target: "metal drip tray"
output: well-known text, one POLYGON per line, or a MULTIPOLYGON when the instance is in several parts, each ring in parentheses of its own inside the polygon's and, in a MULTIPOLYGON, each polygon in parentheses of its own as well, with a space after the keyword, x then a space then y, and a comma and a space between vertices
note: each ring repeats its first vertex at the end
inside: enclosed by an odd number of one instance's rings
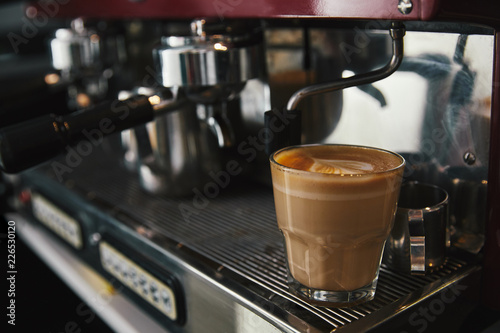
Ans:
MULTIPOLYGON (((172 247, 185 249, 193 255, 193 261, 206 261, 211 263, 210 267, 231 279, 233 284, 250 291, 279 311, 273 316, 299 331, 364 331, 394 316, 427 297, 477 270, 478 266, 452 257, 448 258, 443 268, 434 274, 420 277, 399 274, 384 266, 381 269, 376 296, 373 301, 349 308, 328 308, 313 306, 289 293, 286 281, 285 258, 281 235, 276 225, 272 189, 266 186, 234 179, 227 188, 213 187, 193 189, 193 196, 181 199, 174 199, 150 195, 142 190, 135 176, 122 168, 116 160, 102 156, 98 159, 88 159, 60 183, 105 213, 109 214, 145 239, 147 244, 155 243, 159 248, 168 242, 172 247)), ((44 172, 45 178, 58 183, 52 171, 44 172)), ((38 171, 27 176, 33 179, 40 176, 38 171)))

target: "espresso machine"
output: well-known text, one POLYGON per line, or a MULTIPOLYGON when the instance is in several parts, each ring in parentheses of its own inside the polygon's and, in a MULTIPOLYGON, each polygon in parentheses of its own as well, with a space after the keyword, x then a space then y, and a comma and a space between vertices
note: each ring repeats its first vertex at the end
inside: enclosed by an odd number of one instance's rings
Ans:
MULTIPOLYGON (((22 94, 6 94, 0 127, 0 164, 3 184, 11 189, 5 200, 10 208, 6 219, 16 221, 18 235, 116 332, 413 332, 462 331, 468 327, 481 327, 472 314, 478 308, 500 311, 500 243, 500 95, 499 4, 493 1, 474 2, 445 0, 307 1, 258 0, 253 2, 228 0, 204 1, 39 0, 22 4, 23 18, 19 27, 7 34, 8 53, 23 60, 33 47, 46 60, 39 70, 22 74, 28 79, 42 78, 44 83, 22 94), (297 143, 337 143, 374 146, 398 152, 407 160, 404 180, 432 184, 446 190, 449 196, 449 218, 446 260, 429 274, 409 274, 383 261, 375 300, 351 307, 330 308, 312 305, 288 292, 282 236, 277 228, 269 168, 269 154, 278 148, 297 143), (106 290, 106 304, 94 300, 106 290)), ((10 86, 4 74, 1 86, 10 86)))

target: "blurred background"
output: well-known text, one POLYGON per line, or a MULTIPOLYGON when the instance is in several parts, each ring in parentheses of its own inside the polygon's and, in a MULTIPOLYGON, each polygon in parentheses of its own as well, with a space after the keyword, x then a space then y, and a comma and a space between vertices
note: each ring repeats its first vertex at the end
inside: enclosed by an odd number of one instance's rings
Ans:
MULTIPOLYGON (((18 237, 16 241, 16 265, 17 269, 15 298, 16 302, 16 326, 5 325, 5 311, 8 287, 6 282, 7 248, 7 224, 4 215, 8 209, 5 200, 9 188, 4 184, 0 184, 0 244, 2 248, 2 283, 1 294, 2 322, 0 326, 5 328, 2 332, 112 332, 109 328, 38 258, 18 237)), ((26 78, 42 76, 51 70, 51 60, 48 48, 48 37, 60 24, 54 20, 38 26, 27 24, 25 14, 25 3, 21 1, 1 1, 0 9, 0 125, 8 117, 15 115, 19 108, 25 109, 23 91, 30 91, 34 85, 41 84, 26 78), (16 105, 8 104, 3 96, 16 97, 16 105), (21 30, 30 26, 34 29, 31 35, 29 30, 21 30), (22 36, 32 36, 29 40, 22 36)), ((39 96, 32 96, 36 102, 28 101, 43 109, 64 110, 66 106, 66 93, 45 95, 41 91, 39 96)))

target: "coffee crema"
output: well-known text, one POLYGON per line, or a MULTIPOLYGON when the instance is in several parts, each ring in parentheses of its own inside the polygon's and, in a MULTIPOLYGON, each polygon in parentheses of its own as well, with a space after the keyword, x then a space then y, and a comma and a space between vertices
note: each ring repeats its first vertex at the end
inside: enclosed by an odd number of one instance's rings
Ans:
POLYGON ((288 266, 292 277, 303 285, 319 290, 348 291, 366 286, 376 281, 383 247, 392 227, 403 172, 404 160, 399 155, 383 150, 354 146, 323 145, 319 146, 303 146, 285 149, 276 153, 273 158, 276 163, 271 163, 275 204, 278 225, 285 239, 288 266))
POLYGON ((299 148, 292 148, 281 152, 275 156, 275 161, 284 166, 299 170, 330 174, 353 175, 370 174, 384 172, 398 167, 402 163, 401 159, 389 152, 368 149, 364 147, 350 146, 323 145, 321 146, 307 146, 299 148))

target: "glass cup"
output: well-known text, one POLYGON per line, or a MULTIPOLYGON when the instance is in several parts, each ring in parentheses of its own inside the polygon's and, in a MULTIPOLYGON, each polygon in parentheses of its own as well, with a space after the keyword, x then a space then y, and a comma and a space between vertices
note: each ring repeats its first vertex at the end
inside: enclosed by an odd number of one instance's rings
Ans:
POLYGON ((311 303, 324 306, 350 306, 373 299, 375 293, 384 244, 390 233, 393 223, 405 164, 404 157, 389 151, 370 147, 343 145, 305 145, 285 148, 274 153, 270 158, 277 221, 285 242, 289 287, 292 292, 311 303))

